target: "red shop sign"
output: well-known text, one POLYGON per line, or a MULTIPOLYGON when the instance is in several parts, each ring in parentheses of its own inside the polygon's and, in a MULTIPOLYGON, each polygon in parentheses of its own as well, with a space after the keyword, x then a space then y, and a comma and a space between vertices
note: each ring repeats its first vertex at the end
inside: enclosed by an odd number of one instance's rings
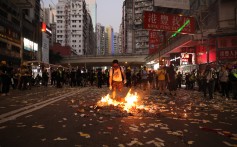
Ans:
POLYGON ((236 60, 237 58, 237 48, 233 49, 223 50, 218 50, 217 54, 218 52, 217 56, 219 57, 219 60, 223 60, 227 59, 232 60, 236 60))
POLYGON ((158 48, 159 48, 159 44, 163 42, 163 36, 162 32, 150 30, 149 33, 149 54, 151 54, 157 52, 158 48))
POLYGON ((181 27, 189 20, 191 21, 184 27, 180 33, 187 33, 194 34, 195 32, 195 20, 193 17, 181 16, 173 14, 164 14, 157 12, 148 11, 144 11, 144 17, 143 21, 144 25, 144 29, 148 29, 163 30, 168 31, 175 32, 181 27))
POLYGON ((218 40, 218 48, 228 48, 237 47, 237 36, 227 36, 223 37, 220 37, 216 40, 218 40))

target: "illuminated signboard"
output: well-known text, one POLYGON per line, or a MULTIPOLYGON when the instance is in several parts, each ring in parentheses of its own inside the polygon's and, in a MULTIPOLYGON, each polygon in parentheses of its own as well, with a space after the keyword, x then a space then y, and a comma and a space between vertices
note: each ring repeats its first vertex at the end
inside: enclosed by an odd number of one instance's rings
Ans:
POLYGON ((144 25, 144 29, 148 29, 163 30, 173 32, 181 33, 185 33, 194 34, 195 32, 195 21, 194 17, 182 16, 175 14, 165 14, 157 12, 148 11, 144 11, 143 17, 144 17, 143 21, 144 25))
POLYGON ((181 64, 181 65, 194 64, 194 53, 181 53, 181 62, 180 60, 181 64))
POLYGON ((34 49, 32 50, 37 51, 38 51, 38 44, 36 43, 33 44, 34 49))
POLYGON ((24 45, 24 49, 28 51, 38 51, 38 44, 26 38, 23 39, 24 45))
POLYGON ((42 23, 42 27, 41 31, 44 32, 45 32, 50 35, 52 35, 52 32, 50 28, 43 22, 42 23))
POLYGON ((26 38, 23 39, 24 43, 24 49, 29 51, 33 51, 33 49, 34 43, 28 39, 26 38))
POLYGON ((42 23, 42 27, 41 31, 44 32, 46 32, 46 25, 43 21, 42 23))
POLYGON ((152 54, 158 51, 159 45, 160 44, 163 42, 163 37, 162 32, 150 30, 149 33, 149 54, 152 54))

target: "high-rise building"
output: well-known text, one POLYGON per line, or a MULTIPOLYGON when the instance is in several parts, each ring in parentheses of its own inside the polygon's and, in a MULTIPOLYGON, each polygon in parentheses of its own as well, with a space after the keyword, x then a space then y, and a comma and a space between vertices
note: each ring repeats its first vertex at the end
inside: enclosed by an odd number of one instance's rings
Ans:
MULTIPOLYGON (((22 46, 23 44, 23 48, 21 52, 21 60, 22 62, 27 61, 37 60, 41 61, 42 59, 41 40, 41 31, 40 12, 40 6, 41 8, 40 0, 29 0, 25 1, 13 0, 9 0, 13 3, 20 9, 20 14, 21 18, 20 23, 18 26, 19 29, 20 27, 22 46)), ((10 1, 8 0, 2 0, 5 1, 10 1)))
POLYGON ((89 12, 91 16, 92 21, 94 30, 95 33, 96 31, 97 17, 97 5, 96 0, 86 0, 87 5, 89 10, 89 12))
POLYGON ((87 50, 88 48, 88 43, 86 43, 86 38, 88 38, 88 33, 87 29, 89 29, 92 27, 89 27, 88 20, 86 5, 85 0, 59 0, 56 10, 57 10, 57 19, 56 30, 57 28, 56 34, 57 42, 62 44, 64 46, 69 46, 71 47, 73 52, 74 52, 78 55, 83 55, 89 52, 87 50))
POLYGON ((0 48, 0 62, 4 60, 5 61, 8 63, 10 62, 14 65, 20 65, 21 61, 22 44, 21 39, 21 26, 20 28, 21 21, 20 14, 21 12, 19 8, 14 4, 7 0, 2 0, 4 1, 0 1, 0 48))
POLYGON ((109 55, 112 54, 114 54, 114 32, 112 26, 108 26, 106 27, 107 39, 107 49, 106 53, 109 55))
POLYGON ((109 44, 108 38, 108 34, 105 29, 105 35, 104 39, 105 45, 105 49, 103 55, 105 55, 112 54, 107 51, 109 51, 109 47, 108 43, 109 44))
POLYGON ((87 20, 86 35, 87 33, 85 40, 86 38, 86 42, 85 47, 86 47, 85 51, 86 51, 85 55, 94 55, 96 54, 96 50, 95 47, 96 49, 95 45, 96 47, 95 38, 95 33, 93 27, 93 25, 90 13, 87 13, 87 20))
POLYGON ((121 34, 119 33, 115 33, 112 27, 113 26, 106 26, 108 27, 103 26, 99 23, 97 23, 97 55, 117 55, 122 53, 121 50, 122 41, 121 40, 121 34))
POLYGON ((123 44, 123 34, 122 30, 123 32, 122 25, 123 24, 120 24, 119 33, 119 45, 118 43, 119 47, 119 52, 117 53, 122 54, 123 52, 122 53, 123 44))
POLYGON ((51 35, 49 37, 49 45, 50 47, 53 46, 54 43, 56 43, 56 8, 55 8, 50 5, 49 8, 43 8, 41 12, 42 22, 43 22, 49 27, 51 31, 51 35))
POLYGON ((122 25, 122 53, 131 53, 135 52, 133 50, 134 47, 133 42, 133 25, 134 25, 133 20, 133 15, 134 17, 133 10, 133 0, 125 0, 123 4, 122 25))
POLYGON ((119 42, 120 44, 119 38, 120 40, 120 34, 118 33, 114 33, 114 54, 118 55, 120 50, 119 47, 119 42))
POLYGON ((123 32, 122 36, 123 40, 122 44, 124 53, 143 54, 148 54, 148 47, 149 35, 147 30, 143 28, 143 22, 142 24, 143 18, 143 11, 153 11, 153 0, 127 0, 123 2, 123 7, 122 26, 123 32))
POLYGON ((43 15, 42 13, 43 17, 42 15, 43 19, 43 22, 47 23, 45 24, 49 26, 51 26, 49 25, 56 22, 56 9, 52 7, 49 8, 45 8, 41 9, 43 10, 43 15))
POLYGON ((96 36, 97 44, 97 50, 96 54, 99 55, 104 55, 105 53, 105 27, 103 26, 99 23, 97 23, 96 27, 97 31, 96 29, 97 35, 96 33, 97 38, 96 36))
POLYGON ((148 54, 148 50, 149 44, 148 46, 149 39, 149 35, 148 30, 143 29, 143 11, 153 11, 153 0, 135 0, 134 3, 134 30, 135 28, 134 36, 134 40, 135 48, 134 53, 137 53, 148 54))

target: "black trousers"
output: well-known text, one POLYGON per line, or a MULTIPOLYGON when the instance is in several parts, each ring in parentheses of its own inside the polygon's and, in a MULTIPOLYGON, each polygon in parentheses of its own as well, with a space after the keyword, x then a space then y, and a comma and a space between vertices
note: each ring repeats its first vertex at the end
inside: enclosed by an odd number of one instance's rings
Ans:
POLYGON ((203 86, 204 97, 206 97, 207 92, 208 90, 209 98, 212 99, 213 97, 213 96, 215 85, 215 81, 213 80, 208 81, 210 82, 204 81, 203 86))
POLYGON ((6 93, 5 94, 9 93, 11 80, 10 77, 6 76, 3 76, 2 79, 2 93, 6 93))
POLYGON ((229 86, 227 82, 220 82, 222 95, 223 96, 229 97, 229 86))

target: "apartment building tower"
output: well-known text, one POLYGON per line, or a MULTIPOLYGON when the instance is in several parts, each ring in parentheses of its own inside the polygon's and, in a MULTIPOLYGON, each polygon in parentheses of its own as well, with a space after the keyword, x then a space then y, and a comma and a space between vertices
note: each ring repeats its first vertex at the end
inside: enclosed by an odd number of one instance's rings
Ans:
POLYGON ((114 48, 114 54, 117 55, 119 54, 120 49, 119 48, 120 38, 120 34, 118 33, 114 33, 114 42, 113 40, 114 48))
POLYGON ((87 12, 85 0, 59 0, 57 6, 56 11, 57 9, 56 18, 56 38, 57 42, 61 44, 63 46, 70 46, 72 50, 72 52, 76 53, 78 55, 83 55, 87 52, 86 49, 87 49, 86 45, 88 45, 86 42, 86 38, 88 34, 87 31, 88 27, 87 20, 87 12))
POLYGON ((21 39, 21 28, 20 26, 21 22, 20 13, 21 13, 19 8, 13 3, 9 1, 5 0, 1 1, 0 2, 0 49, 0 61, 6 61, 7 63, 11 62, 14 65, 20 65, 21 61, 22 44, 21 39))
POLYGON ((51 31, 51 35, 49 37, 49 45, 51 48, 54 44, 55 42, 56 44, 56 8, 51 6, 50 4, 49 8, 43 8, 41 13, 42 21, 43 22, 49 27, 51 31))
POLYGON ((96 54, 99 55, 104 55, 105 53, 105 46, 106 48, 105 42, 106 44, 105 39, 106 38, 105 34, 106 36, 105 31, 105 27, 103 26, 99 23, 97 23, 96 28, 96 32, 97 32, 96 34, 97 38, 96 36, 97 46, 97 50, 96 54))
POLYGON ((124 53, 143 54, 148 54, 148 50, 149 44, 148 45, 149 39, 149 34, 147 30, 143 29, 143 12, 146 11, 154 11, 153 0, 127 0, 123 2, 123 7, 122 26, 123 31, 122 36, 122 45, 123 51, 124 53))
POLYGON ((96 31, 97 17, 97 5, 96 0, 86 0, 86 2, 88 6, 89 12, 91 16, 93 26, 94 30, 94 33, 96 31))
POLYGON ((107 34, 106 39, 107 45, 106 43, 107 47, 106 54, 109 55, 114 54, 114 31, 112 26, 107 26, 106 29, 106 34, 107 34))

